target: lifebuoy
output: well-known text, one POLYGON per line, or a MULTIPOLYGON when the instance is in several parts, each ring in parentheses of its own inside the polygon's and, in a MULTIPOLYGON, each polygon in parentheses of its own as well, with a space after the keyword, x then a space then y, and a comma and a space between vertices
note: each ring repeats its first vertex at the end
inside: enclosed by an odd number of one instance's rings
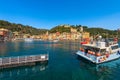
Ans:
POLYGON ((91 53, 94 55, 95 55, 95 52, 91 53))
POLYGON ((88 53, 91 54, 90 50, 88 50, 88 53))
POLYGON ((90 54, 93 54, 92 50, 91 52, 90 50, 90 54))
POLYGON ((110 54, 108 53, 106 53, 106 58, 108 58, 110 54))
POLYGON ((80 51, 82 51, 82 48, 80 48, 80 51))
POLYGON ((84 52, 84 49, 82 48, 80 48, 80 51, 84 52))
POLYGON ((100 53, 96 53, 97 58, 98 57, 102 55, 100 53))
POLYGON ((105 61, 106 60, 106 56, 103 56, 103 60, 105 61))
POLYGON ((107 59, 106 56, 101 57, 98 61, 101 62, 105 61, 107 59))

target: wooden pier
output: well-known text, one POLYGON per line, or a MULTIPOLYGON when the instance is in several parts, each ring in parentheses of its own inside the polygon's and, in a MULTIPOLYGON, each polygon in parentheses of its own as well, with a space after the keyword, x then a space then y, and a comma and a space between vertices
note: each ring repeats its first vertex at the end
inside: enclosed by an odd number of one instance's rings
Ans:
POLYGON ((6 57, 0 58, 0 68, 4 68, 13 67, 20 66, 27 65, 31 64, 30 65, 33 63, 38 62, 48 61, 49 57, 48 54, 41 54, 37 55, 33 55, 23 56, 9 57, 6 57))

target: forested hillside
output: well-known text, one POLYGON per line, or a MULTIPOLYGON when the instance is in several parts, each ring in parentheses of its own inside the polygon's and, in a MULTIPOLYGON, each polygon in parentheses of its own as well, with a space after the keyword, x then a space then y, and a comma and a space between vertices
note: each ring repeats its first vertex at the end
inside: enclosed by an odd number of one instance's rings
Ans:
POLYGON ((98 34, 102 35, 103 37, 107 37, 112 38, 116 36, 120 38, 120 32, 117 30, 110 30, 102 28, 97 28, 99 27, 93 28, 89 28, 88 26, 76 25, 69 25, 70 27, 65 27, 64 25, 60 26, 62 25, 57 25, 59 26, 54 27, 49 31, 52 32, 57 32, 58 31, 62 33, 62 32, 66 32, 70 33, 70 29, 71 27, 76 29, 77 29, 78 32, 80 32, 81 27, 83 27, 83 31, 87 32, 91 32, 90 33, 92 36, 98 34))
POLYGON ((17 31, 21 33, 29 34, 34 35, 43 34, 47 32, 45 31, 49 31, 51 33, 60 32, 61 33, 66 32, 70 33, 70 29, 71 27, 77 29, 78 32, 80 32, 81 27, 83 27, 83 31, 90 32, 90 33, 92 36, 98 34, 102 35, 103 37, 107 37, 106 36, 110 38, 112 38, 116 36, 118 36, 120 39, 120 32, 117 30, 111 30, 100 28, 95 27, 97 28, 89 28, 88 26, 76 25, 70 25, 66 27, 66 25, 60 25, 56 26, 49 30, 43 29, 38 29, 28 25, 25 25, 13 23, 7 22, 9 21, 0 20, 0 28, 4 28, 12 31, 13 32, 17 31))
POLYGON ((0 28, 4 28, 12 31, 13 32, 17 31, 18 32, 28 34, 34 35, 41 34, 45 33, 47 30, 43 29, 38 29, 28 25, 25 25, 13 23, 7 22, 9 21, 0 20, 0 28))

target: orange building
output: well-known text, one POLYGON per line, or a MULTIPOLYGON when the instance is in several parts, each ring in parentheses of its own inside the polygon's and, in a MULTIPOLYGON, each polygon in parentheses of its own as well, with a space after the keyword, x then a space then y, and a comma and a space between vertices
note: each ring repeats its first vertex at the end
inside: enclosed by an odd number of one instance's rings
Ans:
POLYGON ((2 28, 0 30, 0 41, 6 41, 11 39, 12 37, 12 32, 6 29, 2 28))

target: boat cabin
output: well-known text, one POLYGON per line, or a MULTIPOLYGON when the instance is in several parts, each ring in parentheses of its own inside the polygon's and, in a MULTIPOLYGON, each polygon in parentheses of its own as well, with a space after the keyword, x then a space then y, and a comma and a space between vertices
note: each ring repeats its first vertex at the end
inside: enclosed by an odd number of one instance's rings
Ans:
POLYGON ((80 50, 86 54, 90 54, 96 56, 97 57, 109 54, 113 54, 113 53, 118 51, 119 49, 119 45, 118 44, 114 44, 107 46, 106 46, 105 42, 99 42, 95 44, 85 44, 81 45, 81 46, 80 50))

